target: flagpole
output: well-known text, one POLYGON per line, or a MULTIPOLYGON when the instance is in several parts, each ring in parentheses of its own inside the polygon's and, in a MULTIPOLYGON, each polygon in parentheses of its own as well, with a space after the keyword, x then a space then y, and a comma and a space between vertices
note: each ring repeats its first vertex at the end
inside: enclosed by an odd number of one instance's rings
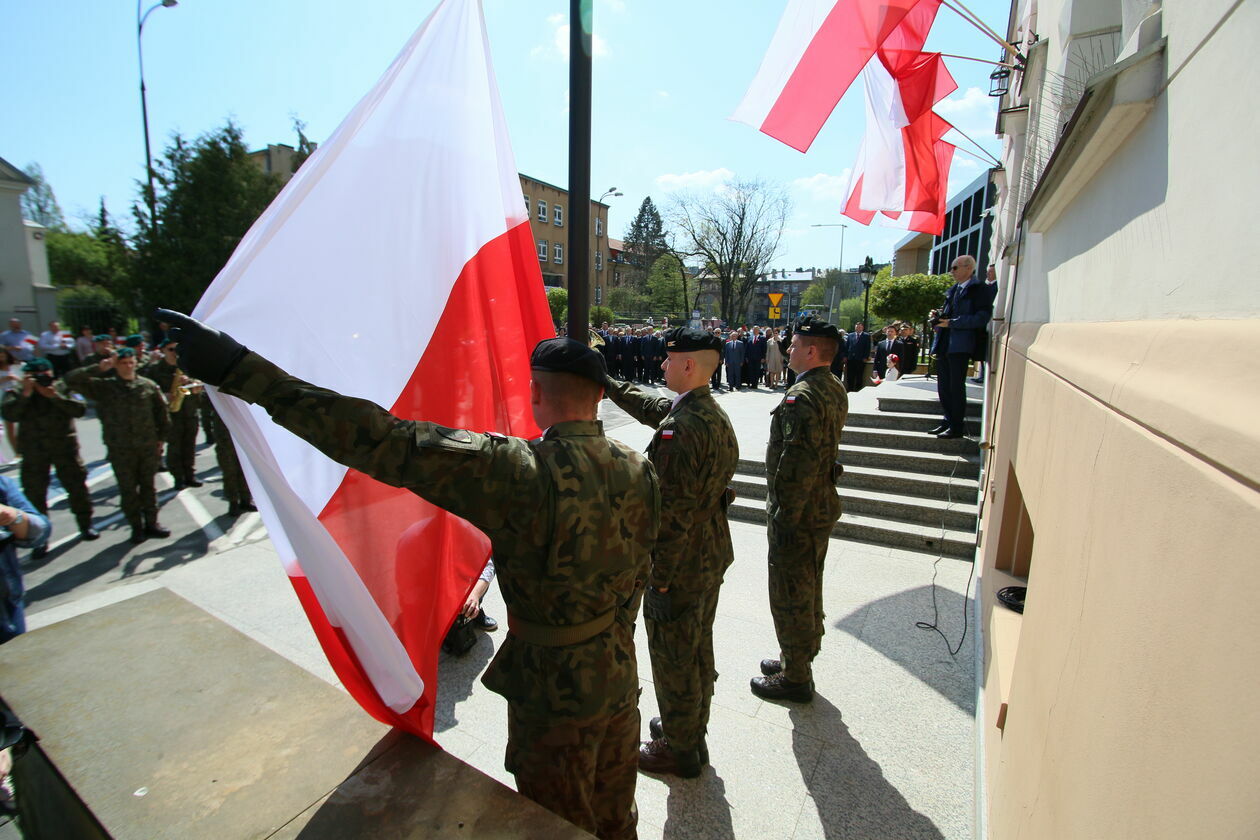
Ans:
POLYGON ((569 149, 568 185, 569 189, 568 274, 568 337, 589 345, 588 331, 590 298, 589 285, 591 256, 589 242, 591 205, 590 190, 592 60, 592 0, 570 0, 569 149))
POLYGON ((1022 59, 1021 54, 1009 43, 1002 38, 992 29, 958 0, 952 3, 947 0, 943 0, 943 5, 953 11, 1003 48, 1014 60, 1018 61, 1022 59))

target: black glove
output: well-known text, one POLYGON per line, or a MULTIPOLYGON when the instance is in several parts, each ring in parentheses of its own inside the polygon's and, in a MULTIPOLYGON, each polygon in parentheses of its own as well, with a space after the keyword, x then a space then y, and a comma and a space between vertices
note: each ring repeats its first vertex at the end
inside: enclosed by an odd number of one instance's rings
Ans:
POLYGON ((188 375, 214 386, 221 385, 238 362, 250 351, 227 334, 218 331, 186 315, 167 309, 159 308, 154 311, 154 317, 171 325, 169 338, 179 344, 177 352, 181 369, 188 375))

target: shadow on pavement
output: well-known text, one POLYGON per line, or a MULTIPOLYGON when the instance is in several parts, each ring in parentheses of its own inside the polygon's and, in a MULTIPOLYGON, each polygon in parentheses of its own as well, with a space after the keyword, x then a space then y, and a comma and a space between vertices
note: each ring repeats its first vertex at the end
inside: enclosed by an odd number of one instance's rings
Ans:
POLYGON ((927 817, 913 809, 898 790, 884 776, 880 765, 870 758, 850 733, 834 705, 816 693, 811 704, 799 706, 792 704, 789 713, 793 726, 793 748, 804 781, 812 799, 826 838, 845 838, 849 840, 884 840, 895 837, 910 840, 937 840, 944 836, 927 817), (828 737, 819 752, 817 739, 802 732, 809 731, 809 716, 826 717, 828 737))
POLYGON ((494 654, 495 646, 488 633, 476 631, 477 640, 474 646, 462 657, 456 657, 443 652, 439 654, 437 695, 434 713, 434 733, 443 732, 456 726, 458 722, 455 712, 457 704, 471 695, 473 684, 494 654))
POLYGON ((40 601, 68 593, 77 587, 115 570, 134 547, 125 541, 105 546, 86 560, 60 572, 28 589, 25 596, 28 604, 34 604, 40 601))
POLYGON ((145 550, 150 541, 134 547, 132 555, 123 566, 121 577, 125 578, 140 575, 147 575, 163 572, 203 557, 208 553, 209 544, 204 531, 198 530, 184 536, 172 543, 154 544, 151 549, 145 550), (151 565, 145 566, 149 560, 157 560, 151 565))
POLYGON ((700 777, 691 781, 672 776, 660 776, 670 789, 667 804, 667 817, 662 836, 668 840, 689 840, 700 837, 710 840, 729 840, 735 836, 731 818, 731 806, 727 800, 724 782, 712 766, 706 766, 700 777))
MULTIPOLYGON (((836 628, 848 633, 906 670, 968 714, 974 714, 973 649, 971 642, 974 627, 968 627, 966 638, 955 658, 950 656, 945 642, 936 633, 916 627, 916 622, 934 620, 932 586, 926 585, 867 603, 833 624, 836 628)), ((936 589, 937 606, 936 622, 951 646, 957 646, 963 631, 963 610, 971 615, 972 599, 968 598, 964 606, 961 595, 939 585, 936 589)))

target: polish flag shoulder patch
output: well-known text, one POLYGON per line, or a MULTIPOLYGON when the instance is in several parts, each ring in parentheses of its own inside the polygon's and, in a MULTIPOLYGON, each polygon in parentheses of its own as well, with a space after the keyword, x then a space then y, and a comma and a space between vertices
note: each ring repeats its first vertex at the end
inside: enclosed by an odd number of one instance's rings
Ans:
POLYGON ((661 431, 661 439, 667 441, 673 439, 675 432, 673 429, 665 429, 661 431))
POLYGON ((796 395, 788 395, 785 399, 785 404, 790 405, 794 405, 797 399, 796 395))

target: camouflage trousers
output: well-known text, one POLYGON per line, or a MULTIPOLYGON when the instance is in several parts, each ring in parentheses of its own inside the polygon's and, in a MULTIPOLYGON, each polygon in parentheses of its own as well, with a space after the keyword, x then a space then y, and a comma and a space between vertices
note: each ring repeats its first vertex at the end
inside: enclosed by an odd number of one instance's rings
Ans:
POLYGON ((823 568, 831 530, 830 526, 808 529, 801 527, 784 529, 772 520, 769 525, 769 598, 785 677, 794 682, 808 682, 812 677, 811 663, 821 648, 825 617, 822 601, 823 568))
POLYGON ((678 750, 697 749, 706 733, 715 681, 718 676, 715 667, 712 629, 715 618, 720 582, 694 595, 675 586, 669 590, 674 618, 668 621, 657 621, 644 617, 648 637, 651 667, 663 730, 671 746, 678 750))
POLYGON ((634 840, 637 836, 637 811, 634 799, 637 780, 640 718, 635 696, 621 709, 612 714, 589 718, 544 717, 531 713, 516 703, 508 703, 508 742, 504 767, 514 774, 518 792, 602 840, 634 840))
POLYGON ((158 470, 158 455, 156 443, 124 448, 109 448, 108 455, 119 489, 121 511, 133 528, 143 527, 144 520, 156 521, 157 511, 155 477, 158 470))
POLYGON ((166 463, 177 484, 183 484, 195 478, 196 439, 198 428, 198 414, 195 402, 186 398, 180 411, 170 414, 171 423, 167 438, 166 463))
POLYGON ((86 471, 78 450, 77 441, 46 449, 38 446, 27 446, 24 451, 20 471, 21 482, 24 493, 38 511, 47 515, 47 493, 50 480, 50 468, 55 468, 58 480, 67 493, 70 508, 81 525, 92 516, 93 508, 86 486, 86 471))
POLYGON ((243 471, 229 431, 224 423, 217 415, 212 417, 211 423, 217 463, 221 470, 224 495, 229 504, 242 504, 252 502, 252 495, 245 479, 243 471))

